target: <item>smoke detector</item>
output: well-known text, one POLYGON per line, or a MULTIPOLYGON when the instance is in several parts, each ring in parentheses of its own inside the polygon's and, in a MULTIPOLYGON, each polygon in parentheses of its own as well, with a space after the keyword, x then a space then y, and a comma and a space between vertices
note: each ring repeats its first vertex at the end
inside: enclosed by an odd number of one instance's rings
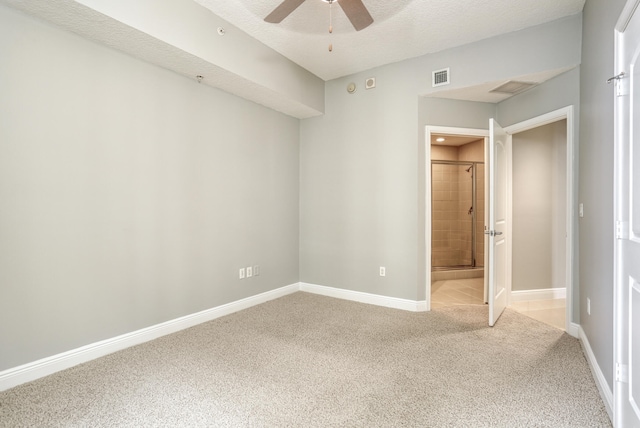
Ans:
POLYGON ((370 77, 365 80, 365 89, 371 89, 376 87, 376 81, 375 77, 370 77))

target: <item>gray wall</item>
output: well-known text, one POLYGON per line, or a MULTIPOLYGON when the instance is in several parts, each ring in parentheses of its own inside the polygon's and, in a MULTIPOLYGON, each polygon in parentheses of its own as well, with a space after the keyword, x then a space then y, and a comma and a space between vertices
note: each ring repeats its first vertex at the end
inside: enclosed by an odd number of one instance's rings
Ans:
POLYGON ((584 22, 581 76, 580 157, 580 184, 579 199, 584 205, 584 217, 579 220, 580 244, 579 248, 580 266, 580 323, 611 389, 613 386, 613 269, 614 218, 613 213, 614 119, 614 97, 612 85, 607 85, 606 80, 614 74, 614 27, 626 1, 622 0, 601 1, 587 0, 584 10, 584 22), (591 316, 586 313, 586 298, 591 299, 591 316))
POLYGON ((425 173, 425 157, 424 124, 481 127, 489 113, 496 113, 492 105, 473 106, 473 118, 465 118, 457 108, 468 104, 421 97, 436 91, 430 86, 431 71, 450 66, 452 83, 448 89, 455 89, 542 71, 577 66, 580 60, 581 14, 558 21, 375 69, 327 82, 325 96, 325 116, 302 120, 301 124, 300 281, 414 300, 425 300, 427 255, 424 239, 425 217, 424 189, 425 173), (363 90, 364 79, 372 76, 377 77, 377 88, 370 90, 363 90), (346 86, 351 80, 360 87, 352 96, 346 92, 346 86), (378 277, 378 266, 387 267, 386 278, 378 277))
POLYGON ((298 270, 299 121, 148 64, 36 21, 0 6, 0 201, 0 344, 0 370, 297 282, 298 270), (261 265, 261 276, 238 281, 238 268, 255 264, 261 265))
POLYGON ((566 225, 566 120, 554 123, 513 135, 512 155, 513 165, 512 171, 513 237, 513 253, 512 268, 513 290, 530 290, 566 287, 566 252, 565 247, 566 225))

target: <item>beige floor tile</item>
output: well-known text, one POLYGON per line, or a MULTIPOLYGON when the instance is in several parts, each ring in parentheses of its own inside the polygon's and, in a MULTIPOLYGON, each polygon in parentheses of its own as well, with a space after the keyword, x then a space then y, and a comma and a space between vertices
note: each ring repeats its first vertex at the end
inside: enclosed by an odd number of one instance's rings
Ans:
MULTIPOLYGON (((448 306, 474 304, 480 305, 484 304, 484 282, 483 278, 472 278, 468 279, 456 279, 436 281, 432 283, 431 308, 436 309, 448 306)), ((513 302, 511 308, 527 316, 555 327, 564 330, 565 328, 565 310, 566 304, 565 299, 549 299, 547 300, 540 300, 513 302)))
POLYGON ((432 284, 431 307, 434 309, 455 305, 466 304, 483 304, 484 286, 482 278, 473 278, 471 279, 457 279, 437 281, 432 284))
POLYGON ((551 299, 547 300, 540 300, 516 302, 512 303, 511 308, 525 315, 563 330, 565 330, 566 304, 565 299, 551 299))

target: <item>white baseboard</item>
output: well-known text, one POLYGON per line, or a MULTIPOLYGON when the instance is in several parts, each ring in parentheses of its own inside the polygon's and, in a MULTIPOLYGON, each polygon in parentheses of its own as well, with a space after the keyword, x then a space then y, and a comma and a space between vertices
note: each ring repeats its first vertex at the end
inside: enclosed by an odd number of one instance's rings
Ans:
POLYGON ((567 331, 567 333, 573 337, 580 339, 580 325, 572 322, 569 323, 569 328, 567 331))
POLYGON ((515 302, 537 300, 542 300, 557 299, 566 298, 566 288, 552 288, 548 289, 522 290, 511 291, 511 301, 515 302))
POLYGON ((13 387, 54 373, 71 367, 109 354, 145 342, 245 309, 298 291, 300 285, 296 283, 230 303, 165 322, 116 337, 91 344, 0 372, 0 392, 13 387))
POLYGON ((416 301, 405 299, 384 296, 367 293, 348 290, 306 283, 300 283, 300 291, 301 291, 352 301, 414 312, 427 311, 427 301, 416 301))
POLYGON ((579 326, 579 338, 596 383, 598 389, 605 405, 606 410, 609 416, 610 420, 613 420, 613 392, 609 387, 603 373, 598 364, 587 337, 581 326, 579 326))

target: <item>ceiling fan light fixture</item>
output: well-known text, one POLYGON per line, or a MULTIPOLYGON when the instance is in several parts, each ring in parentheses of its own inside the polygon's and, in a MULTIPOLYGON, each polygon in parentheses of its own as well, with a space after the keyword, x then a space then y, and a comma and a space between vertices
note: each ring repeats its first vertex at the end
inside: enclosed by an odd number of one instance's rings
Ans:
MULTIPOLYGON (((355 29, 359 31, 371 25, 374 21, 362 0, 322 0, 331 6, 334 3, 339 3, 343 11, 355 29)), ((283 0, 264 20, 270 23, 280 23, 299 7, 306 0, 283 0)))

